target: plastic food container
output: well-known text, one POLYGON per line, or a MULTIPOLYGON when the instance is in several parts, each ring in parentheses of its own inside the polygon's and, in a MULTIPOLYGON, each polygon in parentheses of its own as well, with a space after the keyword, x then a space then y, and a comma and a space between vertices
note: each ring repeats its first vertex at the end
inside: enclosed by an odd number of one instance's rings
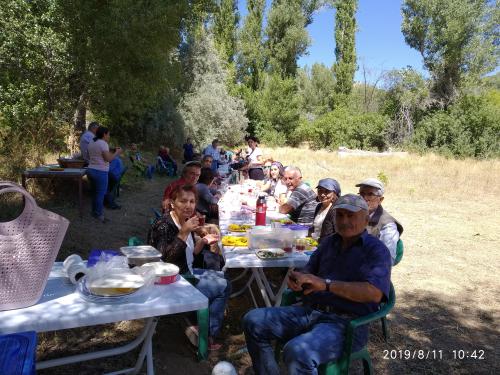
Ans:
POLYGON ((159 284, 163 285, 170 284, 176 281, 179 273, 179 267, 174 264, 169 263, 157 262, 147 263, 141 267, 152 267, 154 270, 156 275, 155 284, 159 284))
POLYGON ((117 296, 129 294, 136 292, 139 289, 146 283, 142 276, 133 274, 111 274, 109 276, 92 280, 89 284, 89 288, 92 294, 99 296, 117 296))
POLYGON ((292 224, 288 225, 283 225, 284 228, 287 228, 291 230, 295 239, 300 238, 304 238, 308 236, 309 228, 308 226, 297 224, 292 224))
POLYGON ((133 246, 121 247, 120 250, 123 255, 127 257, 129 265, 140 266, 146 263, 155 262, 159 262, 161 257, 161 253, 153 247, 148 245, 141 245, 139 246, 133 246))
POLYGON ((248 232, 249 246, 250 249, 261 249, 278 248, 282 249, 286 251, 291 251, 294 238, 293 233, 290 229, 284 228, 280 228, 262 227, 260 228, 254 228, 248 232))

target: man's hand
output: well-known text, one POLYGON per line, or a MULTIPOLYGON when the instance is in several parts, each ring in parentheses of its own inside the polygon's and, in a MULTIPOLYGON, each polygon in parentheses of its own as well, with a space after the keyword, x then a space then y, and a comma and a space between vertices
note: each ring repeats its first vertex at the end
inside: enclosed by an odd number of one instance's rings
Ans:
POLYGON ((305 295, 307 295, 313 292, 325 291, 325 280, 321 278, 311 274, 307 274, 297 273, 292 273, 297 275, 295 284, 299 286, 299 290, 303 290, 305 295))
POLYGON ((290 289, 294 291, 302 291, 302 287, 298 284, 298 280, 299 276, 303 275, 302 273, 295 271, 291 271, 289 275, 288 281, 287 284, 290 289))

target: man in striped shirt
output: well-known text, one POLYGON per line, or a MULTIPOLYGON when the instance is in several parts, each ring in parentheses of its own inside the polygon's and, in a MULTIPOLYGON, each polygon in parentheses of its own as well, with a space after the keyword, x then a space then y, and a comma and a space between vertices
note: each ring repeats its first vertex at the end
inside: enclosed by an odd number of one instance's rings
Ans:
POLYGON ((307 225, 312 225, 314 218, 315 209, 318 204, 315 191, 302 181, 302 175, 299 168, 292 166, 288 166, 284 172, 284 181, 291 194, 285 201, 283 200, 279 202, 280 204, 279 212, 290 215, 291 220, 297 223, 307 225))

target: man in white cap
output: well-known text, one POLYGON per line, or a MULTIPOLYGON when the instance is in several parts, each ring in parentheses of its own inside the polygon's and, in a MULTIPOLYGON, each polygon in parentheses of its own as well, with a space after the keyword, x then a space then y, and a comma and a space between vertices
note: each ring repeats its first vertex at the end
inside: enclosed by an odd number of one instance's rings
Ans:
POLYGON ((384 184, 379 180, 375 178, 368 178, 355 185, 360 188, 358 194, 364 198, 368 205, 369 211, 369 220, 367 228, 368 233, 378 238, 386 245, 390 252, 393 265, 396 255, 397 244, 403 231, 403 226, 392 216, 384 210, 381 204, 384 199, 384 184))
MULTIPOLYGON (((359 195, 347 194, 337 199, 334 205, 336 233, 325 238, 311 257, 308 263, 300 272, 294 271, 289 274, 288 286, 295 291, 304 290, 303 305, 254 309, 247 313, 243 319, 244 332, 255 375, 272 375, 279 374, 280 370, 275 358, 273 340, 284 343, 283 358, 289 374, 317 374, 319 365, 338 359, 342 355, 346 328, 351 320, 378 311, 380 302, 388 300, 390 287, 391 262, 388 250, 381 241, 367 233, 365 229, 368 222, 368 205, 359 195)), ((355 329, 352 347, 353 352, 360 350, 367 343, 369 326, 366 325, 355 329)))

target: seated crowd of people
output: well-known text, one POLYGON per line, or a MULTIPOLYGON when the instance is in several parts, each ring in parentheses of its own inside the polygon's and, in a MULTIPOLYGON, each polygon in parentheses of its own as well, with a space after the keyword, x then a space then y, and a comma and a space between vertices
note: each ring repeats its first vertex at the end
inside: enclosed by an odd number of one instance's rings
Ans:
MULTIPOLYGON (((312 254, 306 266, 289 274, 288 287, 305 295, 301 306, 260 308, 249 311, 243 319, 243 330, 255 374, 279 374, 279 367, 276 361, 273 342, 277 340, 283 343, 283 358, 290 374, 315 374, 319 365, 339 358, 342 354, 345 330, 350 320, 377 311, 380 303, 389 300, 391 268, 396 257, 397 244, 403 231, 402 225, 382 207, 385 185, 377 178, 367 178, 356 184, 358 194, 342 194, 340 183, 334 178, 323 178, 312 186, 304 180, 300 169, 295 166, 284 166, 278 161, 264 157, 257 138, 251 136, 246 138, 248 149, 231 151, 223 149, 216 138, 202 151, 201 160, 195 160, 194 148, 189 137, 184 145, 184 165, 180 176, 166 186, 161 203, 163 215, 153 222, 146 241, 161 252, 163 261, 176 264, 180 270, 209 301, 209 350, 216 350, 221 348, 220 336, 225 312, 232 286, 222 270, 224 259, 219 244, 218 214, 219 182, 233 171, 241 178, 256 180, 260 190, 267 193, 269 199, 274 199, 279 212, 287 215, 296 223, 309 226, 311 236, 318 240, 319 246, 312 254)), ((109 130, 98 126, 93 140, 88 143, 89 175, 98 184, 99 198, 106 193, 110 163, 121 154, 121 149, 108 150, 109 130)), ((353 352, 365 346, 368 339, 368 327, 364 326, 354 331, 353 352)), ((177 165, 166 147, 161 146, 158 159, 177 173, 177 165)), ((185 330, 190 342, 196 345, 198 332, 197 323, 191 323, 185 330)), ((139 155, 136 147, 131 149, 129 157, 143 164, 146 174, 152 165, 139 155)), ((98 202, 93 205, 93 214, 102 216, 102 206, 98 202)))

